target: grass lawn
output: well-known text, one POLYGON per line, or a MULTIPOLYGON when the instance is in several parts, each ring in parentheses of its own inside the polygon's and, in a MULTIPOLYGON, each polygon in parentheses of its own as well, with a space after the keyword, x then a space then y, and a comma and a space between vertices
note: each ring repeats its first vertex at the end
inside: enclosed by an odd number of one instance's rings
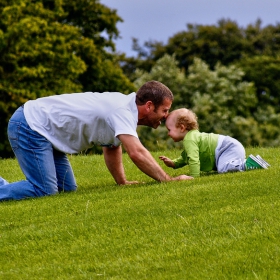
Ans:
MULTIPOLYGON (((204 174, 198 179, 182 182, 157 183, 139 171, 124 154, 124 163, 128 180, 137 180, 145 183, 128 186, 117 186, 106 168, 102 156, 69 156, 79 187, 76 193, 62 193, 56 196, 0 203, 0 279, 130 279, 280 279, 280 201, 279 197, 280 183, 280 172, 279 168, 280 148, 246 148, 247 154, 259 154, 272 165, 270 169, 226 174, 204 174)), ((0 164, 1 176, 12 182, 24 178, 15 159, 1 159, 0 164)), ((188 168, 172 170, 159 163, 171 175, 187 174, 188 168)), ((179 155, 180 151, 174 150, 163 153, 157 152, 153 153, 154 157, 164 154, 172 158, 179 155)))

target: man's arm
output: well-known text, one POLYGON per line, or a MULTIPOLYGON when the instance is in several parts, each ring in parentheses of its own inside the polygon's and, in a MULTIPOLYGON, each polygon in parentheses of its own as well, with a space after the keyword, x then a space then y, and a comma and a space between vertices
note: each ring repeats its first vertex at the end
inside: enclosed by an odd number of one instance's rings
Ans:
POLYGON ((136 166, 143 172, 147 175, 156 180, 161 182, 165 181, 178 180, 183 180, 191 179, 193 178, 185 175, 181 175, 172 179, 160 166, 152 156, 148 150, 142 145, 138 138, 131 135, 127 135, 123 134, 118 136, 129 156, 136 166))
POLYGON ((135 181, 127 181, 126 178, 122 160, 122 150, 121 146, 112 148, 104 147, 103 146, 103 151, 105 162, 107 166, 108 169, 112 175, 116 182, 116 183, 121 185, 124 184, 135 184, 139 182, 135 181))

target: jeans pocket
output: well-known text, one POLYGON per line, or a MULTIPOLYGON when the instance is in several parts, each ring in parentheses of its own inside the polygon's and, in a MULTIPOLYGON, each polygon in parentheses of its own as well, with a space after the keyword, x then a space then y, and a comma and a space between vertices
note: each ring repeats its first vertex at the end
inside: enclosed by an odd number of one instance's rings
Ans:
POLYGON ((8 136, 10 144, 13 150, 15 150, 17 149, 19 145, 18 146, 19 131, 21 123, 20 122, 10 121, 9 120, 8 129, 8 136))

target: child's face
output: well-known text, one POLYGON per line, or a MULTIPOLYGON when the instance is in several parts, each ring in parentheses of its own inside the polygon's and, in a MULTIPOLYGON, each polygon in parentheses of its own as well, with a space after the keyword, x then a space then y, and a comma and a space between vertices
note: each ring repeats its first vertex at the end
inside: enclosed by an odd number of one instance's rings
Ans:
POLYGON ((172 138, 174 142, 178 142, 183 140, 186 134, 186 131, 184 127, 183 126, 177 127, 175 125, 176 119, 174 117, 170 116, 171 117, 168 117, 165 124, 168 131, 168 135, 172 138))

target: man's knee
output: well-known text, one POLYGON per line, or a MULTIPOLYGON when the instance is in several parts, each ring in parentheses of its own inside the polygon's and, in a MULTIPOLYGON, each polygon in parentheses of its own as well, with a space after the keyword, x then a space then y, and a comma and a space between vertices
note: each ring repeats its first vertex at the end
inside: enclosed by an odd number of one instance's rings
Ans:
POLYGON ((77 189, 77 185, 67 185, 62 186, 58 186, 58 191, 61 192, 69 192, 76 191, 77 189))

